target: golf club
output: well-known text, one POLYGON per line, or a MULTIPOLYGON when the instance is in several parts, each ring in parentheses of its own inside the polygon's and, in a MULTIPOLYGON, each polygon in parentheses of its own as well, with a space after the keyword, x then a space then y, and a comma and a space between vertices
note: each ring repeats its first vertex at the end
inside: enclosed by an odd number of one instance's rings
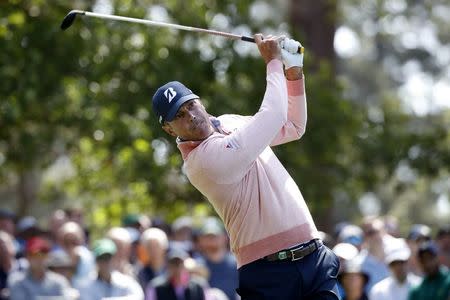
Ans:
MULTIPOLYGON (((193 27, 169 23, 154 21, 143 19, 133 18, 121 16, 103 14, 79 10, 72 10, 66 15, 61 24, 61 29, 65 30, 70 27, 73 23, 77 15, 78 15, 103 19, 121 21, 144 24, 151 26, 171 28, 181 30, 193 32, 204 33, 214 35, 221 36, 232 39, 255 43, 255 41, 253 37, 244 36, 230 33, 207 29, 193 27)), ((304 53, 304 48, 299 46, 298 53, 304 53)))

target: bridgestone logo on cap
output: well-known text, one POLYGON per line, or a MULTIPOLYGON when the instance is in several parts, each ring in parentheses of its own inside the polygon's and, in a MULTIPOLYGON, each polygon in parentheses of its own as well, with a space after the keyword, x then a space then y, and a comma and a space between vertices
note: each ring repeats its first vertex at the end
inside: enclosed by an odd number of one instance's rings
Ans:
POLYGON ((167 98, 169 103, 174 99, 177 94, 175 90, 171 87, 167 89, 164 92, 165 97, 167 98))

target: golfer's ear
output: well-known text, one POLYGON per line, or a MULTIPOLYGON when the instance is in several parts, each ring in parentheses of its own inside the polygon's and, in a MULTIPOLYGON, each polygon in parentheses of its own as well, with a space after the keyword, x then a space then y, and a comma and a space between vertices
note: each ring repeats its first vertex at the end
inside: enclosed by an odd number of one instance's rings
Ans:
POLYGON ((177 136, 168 122, 164 122, 163 126, 162 124, 162 129, 167 133, 172 136, 176 137, 177 136))

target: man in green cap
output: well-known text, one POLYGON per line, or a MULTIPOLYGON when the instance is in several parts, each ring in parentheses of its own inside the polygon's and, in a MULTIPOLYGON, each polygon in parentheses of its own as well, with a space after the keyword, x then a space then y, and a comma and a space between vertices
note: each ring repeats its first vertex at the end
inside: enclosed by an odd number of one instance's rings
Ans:
POLYGON ((93 246, 93 251, 96 261, 97 269, 97 273, 92 276, 80 284, 79 288, 80 294, 80 300, 90 300, 105 299, 119 297, 130 297, 130 299, 142 300, 145 298, 142 290, 138 283, 131 277, 113 269, 112 258, 116 254, 117 250, 116 246, 112 240, 108 239, 102 239, 95 242, 93 246))

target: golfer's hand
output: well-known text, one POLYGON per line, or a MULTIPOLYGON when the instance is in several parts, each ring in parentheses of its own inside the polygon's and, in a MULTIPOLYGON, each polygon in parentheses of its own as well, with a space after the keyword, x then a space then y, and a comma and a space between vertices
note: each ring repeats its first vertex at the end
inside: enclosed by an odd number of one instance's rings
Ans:
POLYGON ((301 46, 300 42, 288 38, 284 38, 280 43, 281 47, 281 52, 283 63, 285 67, 285 69, 288 69, 292 67, 303 67, 303 54, 298 53, 298 50, 301 46))
POLYGON ((281 61, 281 52, 280 41, 283 37, 277 37, 271 36, 263 37, 262 34, 255 34, 254 38, 260 52, 260 53, 266 64, 270 62, 271 60, 276 59, 280 59, 281 61))
POLYGON ((281 50, 282 59, 285 69, 286 80, 298 80, 302 78, 303 54, 298 53, 298 49, 302 46, 299 42, 292 39, 284 38, 286 39, 281 40, 280 44, 282 49, 281 50))

